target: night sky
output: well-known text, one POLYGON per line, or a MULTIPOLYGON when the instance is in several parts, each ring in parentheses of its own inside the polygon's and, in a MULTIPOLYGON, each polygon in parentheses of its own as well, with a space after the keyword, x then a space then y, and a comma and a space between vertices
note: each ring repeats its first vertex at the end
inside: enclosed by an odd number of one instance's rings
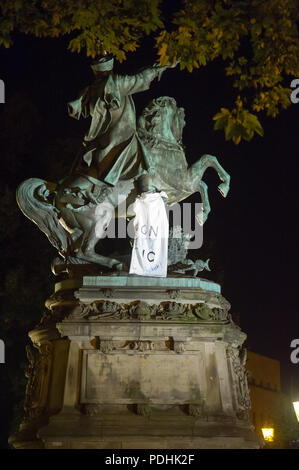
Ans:
MULTIPOLYGON (((227 198, 223 199, 217 189, 219 182, 217 174, 210 168, 203 179, 208 183, 212 211, 204 228, 204 245, 213 242, 210 279, 223 279, 222 292, 232 305, 231 311, 248 337, 245 345, 251 350, 280 360, 284 390, 288 391, 291 380, 299 398, 299 364, 293 365, 290 361, 290 341, 299 337, 298 293, 298 245, 296 237, 298 230, 298 190, 297 175, 299 151, 298 144, 299 104, 293 104, 275 119, 262 118, 265 135, 236 146, 225 141, 223 131, 214 131, 212 117, 222 107, 230 107, 235 99, 230 80, 225 77, 222 63, 216 62, 191 73, 177 69, 165 71, 160 82, 155 81, 150 90, 134 96, 138 115, 151 99, 165 95, 174 97, 186 113, 186 125, 183 138, 188 162, 192 163, 205 153, 215 155, 220 163, 231 176, 231 189, 227 198)), ((6 83, 6 104, 0 104, 0 116, 10 101, 21 95, 27 96, 36 106, 42 119, 38 126, 38 141, 41 148, 41 159, 45 149, 50 147, 55 139, 66 138, 81 140, 90 120, 77 121, 68 117, 66 103, 77 97, 78 92, 93 80, 89 60, 83 55, 72 54, 66 50, 66 40, 36 39, 19 35, 10 50, 0 50, 0 77, 6 83)), ((157 60, 149 39, 136 53, 129 56, 125 64, 116 64, 115 70, 120 73, 133 73, 157 60)), ((8 161, 2 171, 9 173, 10 182, 16 186, 23 180, 29 177, 47 178, 46 167, 41 160, 39 168, 28 155, 26 170, 13 176, 8 161)), ((53 154, 51 165, 58 168, 64 161, 63 148, 61 154, 53 154)), ((200 202, 200 195, 189 200, 200 202)), ((49 273, 53 281, 53 287, 57 279, 49 273)), ((36 225, 32 224, 32 231, 37 231, 36 225)), ((51 260, 45 258, 45 264, 49 265, 51 260)), ((28 266, 28 276, 32 267, 28 266)))

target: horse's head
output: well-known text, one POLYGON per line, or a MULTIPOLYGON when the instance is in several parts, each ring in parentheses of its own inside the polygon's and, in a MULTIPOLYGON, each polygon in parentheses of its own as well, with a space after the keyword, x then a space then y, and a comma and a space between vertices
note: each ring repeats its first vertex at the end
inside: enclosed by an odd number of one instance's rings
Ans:
POLYGON ((138 132, 141 136, 150 138, 150 135, 157 146, 160 140, 166 141, 170 143, 181 144, 183 128, 185 124, 184 115, 184 108, 178 108, 174 98, 164 96, 153 100, 149 104, 144 110, 138 121, 138 132))

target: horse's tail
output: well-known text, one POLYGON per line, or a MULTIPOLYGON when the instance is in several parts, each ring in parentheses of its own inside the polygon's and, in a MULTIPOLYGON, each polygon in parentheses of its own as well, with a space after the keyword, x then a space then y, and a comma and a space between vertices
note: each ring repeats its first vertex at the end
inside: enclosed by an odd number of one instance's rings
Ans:
POLYGON ((68 254, 70 243, 69 235, 59 222, 58 215, 58 210, 53 203, 55 193, 54 192, 53 184, 49 183, 44 180, 36 178, 30 178, 21 183, 17 189, 16 196, 18 205, 23 213, 38 226, 41 231, 45 233, 52 245, 59 251, 62 256, 66 256, 68 254))

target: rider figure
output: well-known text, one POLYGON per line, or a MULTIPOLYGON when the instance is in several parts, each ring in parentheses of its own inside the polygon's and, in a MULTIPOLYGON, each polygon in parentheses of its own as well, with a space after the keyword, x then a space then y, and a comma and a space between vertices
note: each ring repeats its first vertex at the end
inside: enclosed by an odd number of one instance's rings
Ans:
POLYGON ((139 140, 136 130, 136 114, 132 94, 149 89, 151 83, 156 77, 161 75, 165 69, 173 66, 168 65, 163 67, 156 64, 134 75, 117 75, 113 73, 114 58, 104 57, 91 65, 95 78, 94 82, 84 90, 78 99, 68 104, 69 115, 77 119, 81 117, 92 117, 90 128, 84 140, 82 152, 79 162, 74 170, 113 185, 120 179, 128 179, 141 175, 147 168, 146 162, 140 148, 139 140))

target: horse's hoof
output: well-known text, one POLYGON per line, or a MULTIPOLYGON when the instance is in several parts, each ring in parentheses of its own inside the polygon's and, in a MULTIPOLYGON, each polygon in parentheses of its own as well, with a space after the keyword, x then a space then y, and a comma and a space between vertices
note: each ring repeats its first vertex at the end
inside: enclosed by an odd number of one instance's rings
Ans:
POLYGON ((225 183, 221 183, 218 187, 218 189, 223 197, 226 197, 228 193, 229 189, 229 186, 225 183))
POLYGON ((51 265, 51 269, 54 275, 58 276, 60 274, 68 271, 66 270, 67 266, 66 261, 58 257, 55 257, 52 262, 51 265))
POLYGON ((197 215, 196 218, 197 221, 200 226, 203 226, 204 223, 202 218, 201 217, 197 215))
POLYGON ((124 267, 123 263, 116 259, 110 259, 109 266, 109 267, 113 269, 113 270, 122 271, 124 267))
POLYGON ((203 213, 196 215, 196 219, 199 225, 202 226, 203 226, 207 218, 207 215, 203 213))

